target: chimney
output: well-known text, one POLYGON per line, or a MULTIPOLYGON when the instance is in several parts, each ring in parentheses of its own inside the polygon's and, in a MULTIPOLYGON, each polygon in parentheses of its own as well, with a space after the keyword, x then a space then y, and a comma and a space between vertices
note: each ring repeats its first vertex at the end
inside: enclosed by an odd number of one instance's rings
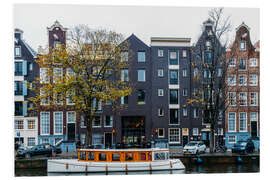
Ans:
POLYGON ((212 32, 213 28, 212 30, 214 23, 209 17, 209 19, 203 22, 203 29, 204 31, 208 31, 211 30, 212 32))
POLYGON ((14 37, 19 40, 21 40, 23 36, 23 31, 17 28, 15 28, 14 37))

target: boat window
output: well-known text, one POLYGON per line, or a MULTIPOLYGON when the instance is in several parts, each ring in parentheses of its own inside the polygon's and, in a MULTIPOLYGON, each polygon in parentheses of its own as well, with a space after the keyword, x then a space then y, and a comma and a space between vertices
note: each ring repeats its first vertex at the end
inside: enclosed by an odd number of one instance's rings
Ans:
POLYGON ((148 160, 152 160, 152 153, 150 151, 148 154, 148 160))
POLYGON ((133 159, 133 154, 131 153, 126 153, 125 156, 125 160, 128 161, 132 161, 133 159))
POLYGON ((166 159, 165 154, 164 152, 155 152, 154 156, 154 160, 165 160, 166 159))
POLYGON ((94 152, 88 152, 88 160, 94 160, 94 152))
POLYGON ((118 153, 113 153, 112 156, 112 161, 120 161, 120 154, 118 153))
POLYGON ((99 160, 102 161, 106 161, 106 153, 100 153, 99 156, 99 160))
POLYGON ((80 160, 86 160, 86 152, 81 151, 80 154, 80 160))
POLYGON ((169 159, 169 154, 170 153, 166 152, 166 159, 169 159))
POLYGON ((139 153, 139 160, 146 160, 146 153, 139 153))

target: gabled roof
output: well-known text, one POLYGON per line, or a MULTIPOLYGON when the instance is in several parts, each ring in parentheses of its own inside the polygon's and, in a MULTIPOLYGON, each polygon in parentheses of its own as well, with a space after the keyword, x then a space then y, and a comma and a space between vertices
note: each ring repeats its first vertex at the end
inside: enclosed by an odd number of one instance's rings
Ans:
POLYGON ((49 31, 52 31, 53 29, 53 28, 57 27, 61 29, 63 31, 67 31, 67 28, 65 28, 56 20, 52 26, 51 27, 47 27, 48 32, 49 31))
POLYGON ((126 41, 137 41, 138 42, 144 46, 148 48, 150 47, 147 45, 135 35, 133 33, 124 41, 128 40, 126 41))
POLYGON ((33 58, 37 58, 37 53, 29 46, 31 45, 28 45, 23 39, 22 41, 31 54, 32 54, 33 58))
POLYGON ((258 41, 254 44, 254 48, 256 49, 259 49, 260 47, 260 40, 258 41))
POLYGON ((245 27, 249 32, 250 30, 250 29, 243 21, 242 24, 237 27, 236 30, 237 32, 241 27, 245 27))

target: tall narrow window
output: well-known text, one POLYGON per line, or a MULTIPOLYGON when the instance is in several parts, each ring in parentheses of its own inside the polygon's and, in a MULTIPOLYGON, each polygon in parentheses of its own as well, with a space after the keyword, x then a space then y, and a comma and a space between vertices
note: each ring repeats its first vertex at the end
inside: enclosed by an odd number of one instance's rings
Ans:
POLYGON ((187 50, 183 50, 182 53, 182 57, 187 57, 187 50))
POLYGON ((42 112, 40 113, 41 125, 41 135, 48 135, 50 132, 50 113, 48 112, 42 112))
POLYGON ((178 56, 176 51, 169 51, 169 64, 172 65, 178 65, 178 56))
POLYGON ((183 116, 186 117, 187 115, 187 108, 183 108, 182 111, 183 109, 183 116))
POLYGON ((244 41, 243 40, 240 44, 240 50, 242 51, 246 50, 246 42, 244 41))
POLYGON ((141 104, 145 104, 146 95, 146 91, 144 90, 138 90, 138 104, 140 105, 141 104))
POLYGON ((239 92, 239 105, 242 106, 247 106, 247 92, 239 92))
POLYGON ((128 69, 122 69, 121 72, 121 81, 126 81, 124 82, 129 81, 128 69))
POLYGON ((239 115, 239 130, 242 131, 246 131, 247 129, 247 113, 245 112, 240 112, 239 115))
POLYGON ((21 55, 21 47, 19 46, 15 46, 15 57, 20 57, 21 55))
POLYGON ((145 82, 145 70, 143 69, 141 69, 137 71, 138 75, 138 81, 141 82, 145 82))
POLYGON ((253 74, 249 75, 249 85, 252 86, 257 86, 258 84, 258 76, 256 74, 253 74))
POLYGON ((235 124, 236 120, 236 115, 233 111, 232 113, 228 113, 228 122, 229 120, 228 127, 228 131, 231 131, 232 132, 236 130, 235 124))
POLYGON ((121 62, 127 62, 128 60, 128 51, 125 51, 121 52, 121 62))
POLYGON ((163 69, 158 69, 158 77, 163 77, 164 76, 163 69))
POLYGON ((179 124, 179 118, 177 117, 179 117, 178 113, 179 115, 179 110, 177 109, 170 109, 170 124, 179 124))
POLYGON ((163 57, 164 55, 164 51, 162 49, 158 49, 158 57, 163 57))
POLYGON ((247 79, 246 75, 239 75, 239 86, 246 86, 247 84, 247 79))
POLYGON ((138 54, 138 62, 145 62, 145 51, 139 51, 138 54))
POLYGON ((178 104, 178 90, 174 89, 171 89, 170 92, 170 104, 178 104))
POLYGON ((229 92, 229 100, 228 98, 229 102, 230 107, 231 106, 235 106, 236 104, 236 92, 229 92))
POLYGON ((250 95, 250 106, 258 106, 258 93, 256 92, 251 92, 250 95))
POLYGON ((173 85, 177 85, 178 83, 178 70, 171 70, 169 71, 170 73, 170 84, 173 85))
POLYGON ((63 134, 63 112, 54 112, 54 134, 63 134))
POLYGON ((158 111, 158 116, 164 116, 164 109, 163 108, 159 108, 158 111))
POLYGON ((128 96, 122 96, 121 99, 121 104, 128 104, 128 96))
POLYGON ((241 58, 240 60, 239 58, 239 69, 240 71, 244 71, 248 69, 247 68, 246 59, 241 58))
POLYGON ((40 68, 40 82, 43 83, 48 83, 50 80, 48 74, 48 68, 40 68))
POLYGON ((21 62, 15 62, 15 76, 22 76, 23 74, 23 63, 21 62))
POLYGON ((68 111, 67 114, 67 122, 70 123, 75 123, 76 119, 76 112, 74 111, 68 111))
POLYGON ((113 116, 104 116, 104 127, 112 127, 113 123, 113 116))
POLYGON ((187 77, 187 69, 183 69, 182 72, 183 77, 187 77))

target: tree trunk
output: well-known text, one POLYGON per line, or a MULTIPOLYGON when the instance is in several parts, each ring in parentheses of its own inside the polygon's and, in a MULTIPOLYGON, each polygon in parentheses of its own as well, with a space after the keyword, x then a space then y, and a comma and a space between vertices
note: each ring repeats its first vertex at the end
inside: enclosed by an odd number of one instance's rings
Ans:
POLYGON ((87 148, 90 144, 91 136, 91 126, 92 118, 86 115, 85 117, 87 129, 85 140, 85 145, 87 148))
POLYGON ((213 153, 215 149, 215 145, 214 147, 215 141, 214 143, 215 140, 214 127, 215 126, 211 125, 211 130, 210 143, 210 153, 213 153))

